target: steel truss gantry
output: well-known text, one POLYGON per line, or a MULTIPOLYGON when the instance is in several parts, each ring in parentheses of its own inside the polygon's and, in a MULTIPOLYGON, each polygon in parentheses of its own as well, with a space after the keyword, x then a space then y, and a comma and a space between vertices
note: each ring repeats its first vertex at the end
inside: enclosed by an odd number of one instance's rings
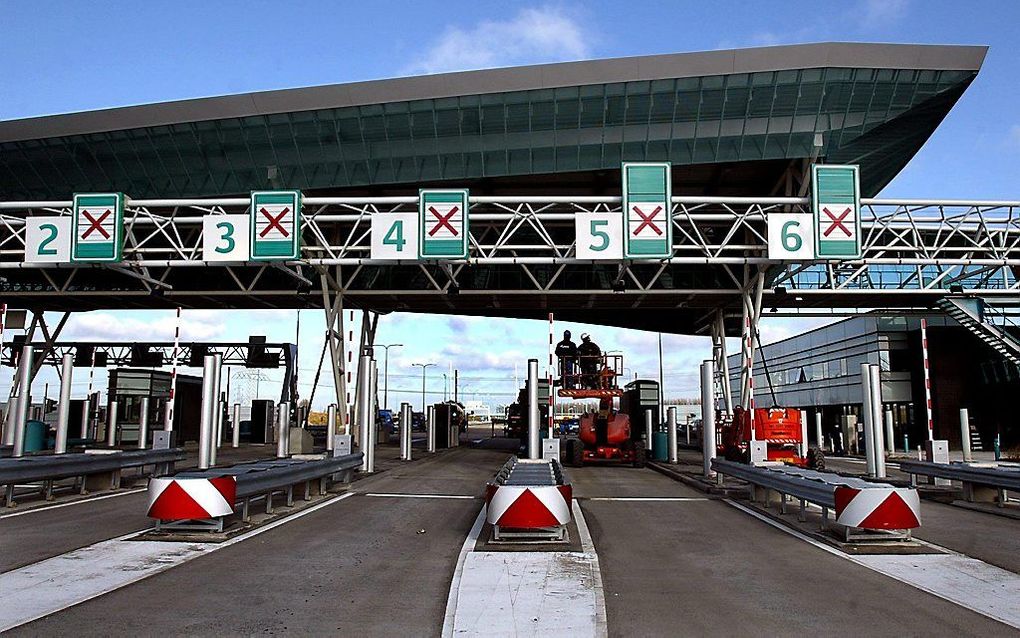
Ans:
MULTIPOLYGON (((302 259, 285 263, 214 264, 202 261, 201 228, 203 215, 246 213, 248 198, 184 200, 132 200, 126 207, 124 261, 112 265, 30 264, 23 261, 25 216, 70 215, 71 202, 0 202, 0 291, 25 300, 56 295, 78 297, 164 293, 168 296, 228 295, 278 297, 282 291, 266 288, 279 279, 266 277, 267 270, 286 273, 293 284, 317 288, 315 269, 341 267, 338 290, 350 295, 445 294, 454 286, 463 294, 614 294, 611 284, 603 290, 573 284, 577 270, 593 271, 593 262, 576 259, 573 223, 579 213, 620 211, 620 197, 471 197, 470 259, 420 262, 375 261, 370 258, 370 220, 373 215, 417 211, 417 197, 340 198, 306 197, 302 222, 302 259), (496 286, 475 287, 468 271, 500 271, 496 286), (411 277, 378 277, 382 268, 415 271, 411 277), (82 274, 102 270, 102 284, 87 286, 82 274), (227 274, 211 281, 193 269, 227 274)), ((799 295, 895 295, 904 300, 917 293, 936 293, 953 287, 986 295, 1017 293, 1020 262, 1020 202, 862 199, 862 258, 784 264, 768 258, 766 220, 770 212, 808 212, 809 198, 674 197, 672 215, 674 234, 673 256, 668 259, 626 259, 597 265, 613 274, 611 283, 631 294, 737 294, 744 288, 739 268, 746 265, 768 269, 767 288, 782 287, 799 295), (671 276, 678 267, 712 266, 727 274, 712 286, 671 276)))

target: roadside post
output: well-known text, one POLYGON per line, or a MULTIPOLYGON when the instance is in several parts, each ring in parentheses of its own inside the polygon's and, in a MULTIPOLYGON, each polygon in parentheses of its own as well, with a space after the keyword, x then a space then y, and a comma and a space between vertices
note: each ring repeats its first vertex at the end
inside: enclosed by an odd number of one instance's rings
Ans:
POLYGON ((358 427, 358 446, 363 453, 361 471, 369 472, 369 450, 371 443, 369 436, 369 421, 371 412, 370 403, 370 387, 369 376, 371 372, 371 359, 369 355, 362 354, 359 363, 357 387, 358 427))
POLYGON ((337 404, 330 404, 327 409, 327 421, 326 425, 327 429, 326 446, 327 451, 332 451, 334 448, 335 437, 337 434, 336 430, 337 412, 337 404))
POLYGON ((862 408, 861 415, 864 421, 863 426, 863 432, 865 440, 865 453, 867 465, 867 472, 870 477, 876 477, 875 449, 873 420, 874 415, 871 392, 872 387, 871 378, 871 368, 869 363, 861 363, 860 368, 860 380, 862 395, 862 408))
POLYGON ((289 454, 290 407, 288 402, 281 402, 279 405, 277 440, 277 458, 286 458, 289 454))
POLYGON ((70 412, 73 366, 73 354, 66 354, 62 356, 61 375, 61 383, 58 407, 57 426, 54 450, 55 454, 66 454, 70 412))
POLYGON ((140 400, 140 412, 139 423, 138 440, 137 445, 138 449, 143 450, 147 448, 149 413, 149 397, 142 397, 140 400))
POLYGON ((652 443, 654 427, 653 429, 653 410, 649 408, 645 410, 645 439, 646 450, 651 452, 653 448, 652 443))
POLYGON ((528 359, 528 366, 527 390, 528 394, 528 459, 540 459, 540 448, 539 419, 540 415, 538 405, 538 359, 528 359))
POLYGON ((889 455, 895 452, 895 443, 893 411, 890 408, 885 411, 885 423, 886 445, 886 451, 889 455))
POLYGON ((435 423, 434 406, 430 404, 427 408, 426 428, 427 432, 427 451, 430 453, 435 453, 436 449, 435 430, 435 423))
POLYGON ((816 439, 819 450, 826 451, 822 425, 822 414, 820 410, 815 413, 815 419, 816 439))
POLYGON ((206 355, 203 360, 202 404, 201 402, 198 459, 199 469, 204 470, 210 467, 209 453, 213 427, 213 413, 215 397, 213 393, 214 389, 215 355, 206 355))
POLYGON ((961 443, 964 461, 968 462, 973 461, 970 437, 969 418, 969 411, 966 407, 959 410, 961 434, 961 443))
POLYGON ((106 443, 107 447, 116 447, 118 420, 119 415, 118 404, 115 396, 108 396, 108 409, 107 420, 106 443))
POLYGON ((232 448, 238 448, 240 440, 240 403, 234 403, 232 411, 232 448))
POLYGON ((873 446, 876 474, 877 478, 886 478, 886 468, 882 422, 883 412, 883 403, 881 381, 881 370, 879 365, 873 363, 870 368, 872 415, 872 430, 873 446))
POLYGON ((701 367, 702 432, 703 464, 703 473, 706 478, 714 477, 715 473, 711 466, 712 461, 716 456, 715 418, 713 389, 714 375, 714 365, 712 360, 704 360, 701 367))
POLYGON ((15 411, 12 423, 13 429, 13 447, 12 456, 16 458, 24 456, 24 449, 26 424, 31 400, 30 395, 32 361, 34 360, 34 346, 26 345, 22 348, 19 360, 18 377, 18 396, 14 407, 15 411))
POLYGON ((674 464, 678 463, 678 453, 677 449, 678 445, 677 434, 677 408, 671 405, 667 410, 667 421, 669 449, 669 462, 674 464))

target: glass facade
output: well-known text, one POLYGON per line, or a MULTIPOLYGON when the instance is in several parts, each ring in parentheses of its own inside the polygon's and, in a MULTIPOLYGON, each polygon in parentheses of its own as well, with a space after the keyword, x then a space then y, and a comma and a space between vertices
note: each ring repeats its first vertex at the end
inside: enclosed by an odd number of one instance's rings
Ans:
POLYGON ((618 169, 621 161, 666 160, 682 165, 802 158, 812 154, 816 133, 823 134, 823 157, 830 162, 861 162, 863 194, 872 195, 893 177, 923 143, 976 75, 973 71, 819 68, 592 85, 462 96, 184 123, 0 143, 0 196, 6 199, 65 199, 75 192, 118 190, 137 198, 239 194, 261 188, 338 189, 382 185, 407 185, 409 189, 428 182, 618 169))

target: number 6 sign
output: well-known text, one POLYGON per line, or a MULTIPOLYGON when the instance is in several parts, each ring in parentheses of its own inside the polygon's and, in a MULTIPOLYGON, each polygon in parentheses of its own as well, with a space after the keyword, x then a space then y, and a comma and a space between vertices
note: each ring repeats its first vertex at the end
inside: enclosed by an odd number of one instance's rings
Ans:
POLYGON ((619 213, 580 213, 575 216, 576 250, 577 259, 592 260, 621 260, 623 255, 622 220, 619 213))

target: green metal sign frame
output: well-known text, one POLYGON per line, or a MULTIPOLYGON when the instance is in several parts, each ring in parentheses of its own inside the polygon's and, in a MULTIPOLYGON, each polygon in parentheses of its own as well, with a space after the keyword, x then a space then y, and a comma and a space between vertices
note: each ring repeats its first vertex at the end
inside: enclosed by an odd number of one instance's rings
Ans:
POLYGON ((253 191, 251 195, 250 216, 250 249, 251 259, 255 261, 282 261, 299 259, 301 246, 301 216, 302 192, 294 190, 286 191, 253 191), (287 207, 293 212, 290 220, 281 220, 287 207), (284 234, 283 238, 265 238, 269 233, 284 234))
POLYGON ((859 167, 855 165, 835 165, 813 164, 812 169, 812 205, 815 223, 815 256, 820 259, 852 259, 861 257, 861 236, 859 167))
POLYGON ((71 260, 74 263, 102 263, 121 262, 123 255, 123 222, 125 199, 124 193, 82 193, 73 195, 72 222, 71 260), (104 226, 105 219, 109 216, 113 216, 112 233, 108 233, 104 226), (95 233, 104 235, 101 241, 85 241, 95 233), (92 216, 87 209, 106 209, 102 212, 92 216), (80 227, 83 215, 87 224, 83 231, 80 227))
POLYGON ((469 189, 421 189, 419 193, 419 259, 464 259, 468 257, 469 241, 469 189), (451 223, 451 215, 455 216, 462 214, 461 230, 456 230, 456 223, 451 223), (446 234, 459 235, 459 237, 445 237, 446 234), (434 238, 440 232, 444 237, 434 238), (435 208, 439 205, 443 210, 435 208))
POLYGON ((671 179, 671 162, 623 162, 622 167, 624 258, 668 258, 672 256, 671 179), (652 233, 652 237, 634 237, 641 232, 652 233))

